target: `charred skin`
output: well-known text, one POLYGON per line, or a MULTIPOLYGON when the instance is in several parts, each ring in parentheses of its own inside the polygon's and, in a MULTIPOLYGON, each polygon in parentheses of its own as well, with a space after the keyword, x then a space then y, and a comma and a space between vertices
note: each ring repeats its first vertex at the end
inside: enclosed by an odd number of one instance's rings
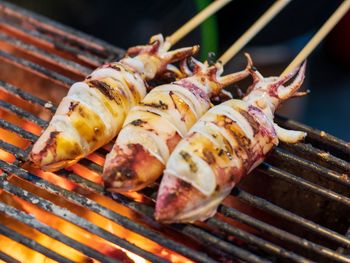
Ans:
POLYGON ((156 75, 161 74, 168 69, 169 63, 191 56, 197 51, 199 47, 184 48, 168 52, 169 43, 163 40, 162 35, 152 37, 150 45, 133 47, 128 51, 127 56, 120 61, 106 64, 100 67, 90 74, 84 81, 73 84, 68 93, 63 99, 49 125, 34 145, 28 160, 35 166, 48 171, 55 171, 73 164, 113 139, 119 132, 130 108, 140 103, 146 94, 147 80, 153 79, 156 75), (131 57, 128 55, 136 55, 131 57))
MULTIPOLYGON (((199 204, 207 197, 204 195, 190 184, 178 178, 171 175, 166 175, 167 178, 163 178, 160 190, 162 190, 158 193, 155 216, 156 220, 164 222, 164 223, 171 222, 170 218, 175 218, 177 222, 185 222, 189 220, 187 215, 190 211, 194 211, 197 207, 193 206, 193 204, 199 204), (180 213, 184 215, 180 218, 176 217, 180 213)), ((207 212, 210 214, 210 211, 207 212)))
POLYGON ((294 131, 289 131, 279 128, 273 121, 273 113, 281 102, 293 96, 298 96, 297 91, 303 82, 305 65, 283 78, 263 78, 258 72, 251 70, 254 82, 247 95, 241 100, 230 100, 212 108, 195 124, 184 138, 176 147, 168 160, 158 193, 155 216, 160 221, 166 223, 203 221, 215 214, 217 207, 239 181, 264 160, 269 151, 281 140, 289 142, 294 142, 304 137, 305 133, 294 131), (291 85, 285 87, 282 85, 297 73, 299 72, 291 85))
POLYGON ((212 67, 196 62, 196 67, 195 72, 189 74, 193 76, 175 82, 171 84, 164 85, 154 88, 142 101, 139 105, 130 110, 123 127, 110 154, 107 156, 104 168, 104 178, 105 186, 112 191, 120 192, 134 190, 138 190, 154 182, 162 173, 169 156, 181 139, 202 115, 211 107, 210 96, 218 94, 224 86, 232 83, 248 76, 249 72, 246 70, 221 78, 222 67, 218 64, 212 67), (148 171, 143 174, 134 171, 135 176, 131 178, 122 175, 125 169, 125 163, 116 161, 121 157, 128 155, 130 160, 139 155, 136 151, 131 153, 135 156, 131 156, 127 146, 136 143, 142 146, 141 151, 149 161, 140 163, 139 166, 141 171, 148 171), (162 169, 148 169, 153 166, 158 167, 162 167, 162 169), (129 153, 121 151, 123 149, 129 153), (224 84, 220 83, 223 79, 224 84))
POLYGON ((140 144, 130 144, 123 148, 118 147, 113 150, 115 156, 111 156, 112 160, 109 167, 103 172, 107 175, 105 182, 106 185, 108 185, 107 190, 111 192, 119 192, 115 190, 121 189, 121 186, 117 184, 120 180, 124 182, 122 187, 123 191, 126 191, 143 188, 150 180, 154 181, 158 178, 150 178, 148 173, 155 174, 160 172, 164 169, 164 165, 157 159, 151 155, 140 144), (145 170, 144 168, 147 164, 147 169, 145 170))

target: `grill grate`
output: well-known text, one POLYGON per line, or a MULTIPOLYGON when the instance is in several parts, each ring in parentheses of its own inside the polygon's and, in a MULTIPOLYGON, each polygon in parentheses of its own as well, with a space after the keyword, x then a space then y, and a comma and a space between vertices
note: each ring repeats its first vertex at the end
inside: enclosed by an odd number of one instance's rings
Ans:
MULTIPOLYGON (((67 190, 57 184, 48 181, 27 170, 23 164, 32 144, 39 137, 25 126, 0 118, 0 128, 10 132, 28 143, 24 146, 19 146, 10 141, 0 140, 0 148, 16 158, 13 163, 0 160, 0 188, 6 192, 83 229, 90 233, 136 254, 152 262, 167 262, 169 259, 107 230, 57 202, 42 197, 39 192, 54 194, 56 198, 92 212, 161 246, 197 262, 209 262, 226 261, 233 258, 241 262, 269 262, 281 259, 296 262, 330 261, 335 262, 350 262, 349 258, 336 248, 350 248, 350 237, 328 226, 324 226, 294 212, 247 189, 235 188, 230 196, 250 207, 276 217, 279 221, 291 223, 317 237, 324 239, 329 243, 318 242, 289 231, 273 222, 268 222, 239 208, 224 204, 219 207, 219 216, 197 225, 178 225, 162 226, 153 219, 153 206, 150 201, 156 196, 156 186, 141 191, 143 201, 137 201, 129 196, 105 193, 100 185, 71 170, 63 170, 56 173, 74 183, 74 191, 67 190), (130 218, 91 198, 92 193, 106 199, 110 197, 120 204, 137 213, 141 217, 136 220, 130 218), (41 191, 29 191, 11 180, 13 174, 41 191), (254 231, 245 230, 231 220, 251 227, 254 231), (197 245, 189 245, 186 239, 193 241, 197 245)), ((23 70, 27 76, 31 76, 57 88, 60 96, 76 80, 87 74, 91 69, 102 63, 121 56, 122 51, 107 44, 42 17, 4 2, 0 2, 0 50, 0 60, 14 68, 23 70)), ((308 135, 306 142, 293 145, 281 144, 271 155, 267 162, 260 166, 256 175, 250 177, 260 177, 266 174, 274 180, 281 180, 294 189, 304 189, 309 195, 322 197, 327 202, 332 201, 344 209, 350 209, 350 198, 340 189, 350 185, 348 175, 350 171, 350 151, 347 143, 328 134, 278 116, 276 121, 283 127, 307 131, 308 135), (327 188, 316 180, 299 176, 302 172, 321 177, 323 182, 331 182, 341 187, 327 188)), ((89 245, 74 239, 34 217, 6 203, 1 201, 0 206, 1 213, 75 249, 92 258, 104 262, 118 262, 115 256, 101 252, 89 245)), ((46 101, 31 94, 31 88, 2 74, 0 78, 0 93, 23 100, 42 111, 55 112, 56 108, 46 101)), ((0 233, 54 260, 61 262, 73 262, 67 256, 59 254, 51 247, 44 246, 8 226, 0 224, 0 233)), ((25 122, 45 128, 48 123, 45 117, 1 97, 0 104, 0 112, 10 113, 25 122)), ((89 170, 100 174, 102 170, 100 164, 85 158, 78 163, 89 170)), ((15 255, 10 255, 0 249, 0 259, 10 262, 18 262, 15 255)), ((104 156, 107 151, 107 147, 97 150, 97 155, 104 156)), ((47 94, 50 99, 55 96, 47 94)))

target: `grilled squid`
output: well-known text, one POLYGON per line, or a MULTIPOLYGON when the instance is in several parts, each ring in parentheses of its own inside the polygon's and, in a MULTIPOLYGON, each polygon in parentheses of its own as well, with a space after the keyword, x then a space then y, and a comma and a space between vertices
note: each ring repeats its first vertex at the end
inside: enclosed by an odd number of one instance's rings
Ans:
POLYGON ((46 129, 34 145, 28 159, 37 166, 44 170, 53 171, 66 167, 75 163, 115 137, 121 128, 129 109, 139 103, 146 94, 146 81, 152 79, 168 70, 176 72, 176 68, 171 63, 185 58, 197 52, 198 46, 168 51, 170 45, 169 41, 164 41, 162 35, 152 37, 149 45, 132 47, 127 52, 127 56, 117 62, 105 64, 94 71, 83 81, 73 84, 65 98, 61 101, 55 114, 46 129))
POLYGON ((105 186, 110 191, 117 192, 138 190, 154 182, 162 173, 170 154, 181 139, 201 116, 211 107, 210 97, 220 94, 222 88, 246 77, 250 74, 248 68, 240 72, 221 77, 223 69, 222 64, 218 63, 212 66, 193 60, 195 65, 192 72, 186 62, 182 63, 181 71, 190 76, 167 85, 162 85, 153 89, 142 101, 140 105, 131 109, 126 119, 122 129, 111 152, 107 155, 103 173, 105 186))
POLYGON ((258 72, 251 69, 251 74, 254 81, 242 100, 232 99, 212 108, 194 125, 186 136, 177 146, 169 158, 158 192, 155 215, 156 219, 165 223, 202 221, 214 215, 218 206, 240 180, 262 162, 267 154, 280 140, 285 142, 294 143, 302 139, 307 135, 303 132, 286 130, 279 127, 273 122, 273 116, 276 109, 281 103, 291 97, 304 95, 304 92, 297 92, 304 79, 305 63, 300 68, 283 77, 275 77, 265 78, 258 72), (282 85, 296 75, 294 81, 288 86, 282 85))

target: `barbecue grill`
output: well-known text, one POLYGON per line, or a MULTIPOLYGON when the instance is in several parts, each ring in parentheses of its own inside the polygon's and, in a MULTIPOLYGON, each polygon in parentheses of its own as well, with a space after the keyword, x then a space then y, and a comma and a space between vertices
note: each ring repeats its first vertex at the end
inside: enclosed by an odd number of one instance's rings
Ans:
POLYGON ((157 184, 137 193, 111 195, 103 191, 100 176, 104 157, 113 143, 105 146, 71 168, 54 173, 44 172, 26 165, 25 159, 41 130, 46 127, 59 102, 70 86, 102 63, 118 59, 123 55, 123 51, 102 41, 5 2, 0 2, 0 169, 0 259, 6 262, 39 262, 45 258, 60 262, 148 262, 299 262, 349 262, 350 234, 349 226, 350 198, 349 194, 350 150, 347 143, 326 133, 280 116, 276 117, 278 124, 286 128, 306 131, 308 135, 305 142, 291 145, 281 143, 263 164, 240 184, 218 209, 218 215, 204 222, 193 225, 161 225, 154 220, 153 215, 157 184))

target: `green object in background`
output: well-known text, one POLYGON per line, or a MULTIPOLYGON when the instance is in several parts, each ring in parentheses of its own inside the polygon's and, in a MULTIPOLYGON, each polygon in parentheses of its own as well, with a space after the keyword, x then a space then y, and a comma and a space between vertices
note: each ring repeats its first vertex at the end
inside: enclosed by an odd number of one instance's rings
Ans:
MULTIPOLYGON (((218 41, 217 20, 216 16, 215 14, 210 17, 204 22, 202 24, 200 27, 201 43, 200 56, 202 61, 206 60, 208 58, 208 54, 209 52, 213 52, 217 55, 218 47, 218 41)), ((213 1, 210 0, 195 0, 195 3, 197 7, 197 12, 201 11, 203 9, 207 6, 213 1)))

